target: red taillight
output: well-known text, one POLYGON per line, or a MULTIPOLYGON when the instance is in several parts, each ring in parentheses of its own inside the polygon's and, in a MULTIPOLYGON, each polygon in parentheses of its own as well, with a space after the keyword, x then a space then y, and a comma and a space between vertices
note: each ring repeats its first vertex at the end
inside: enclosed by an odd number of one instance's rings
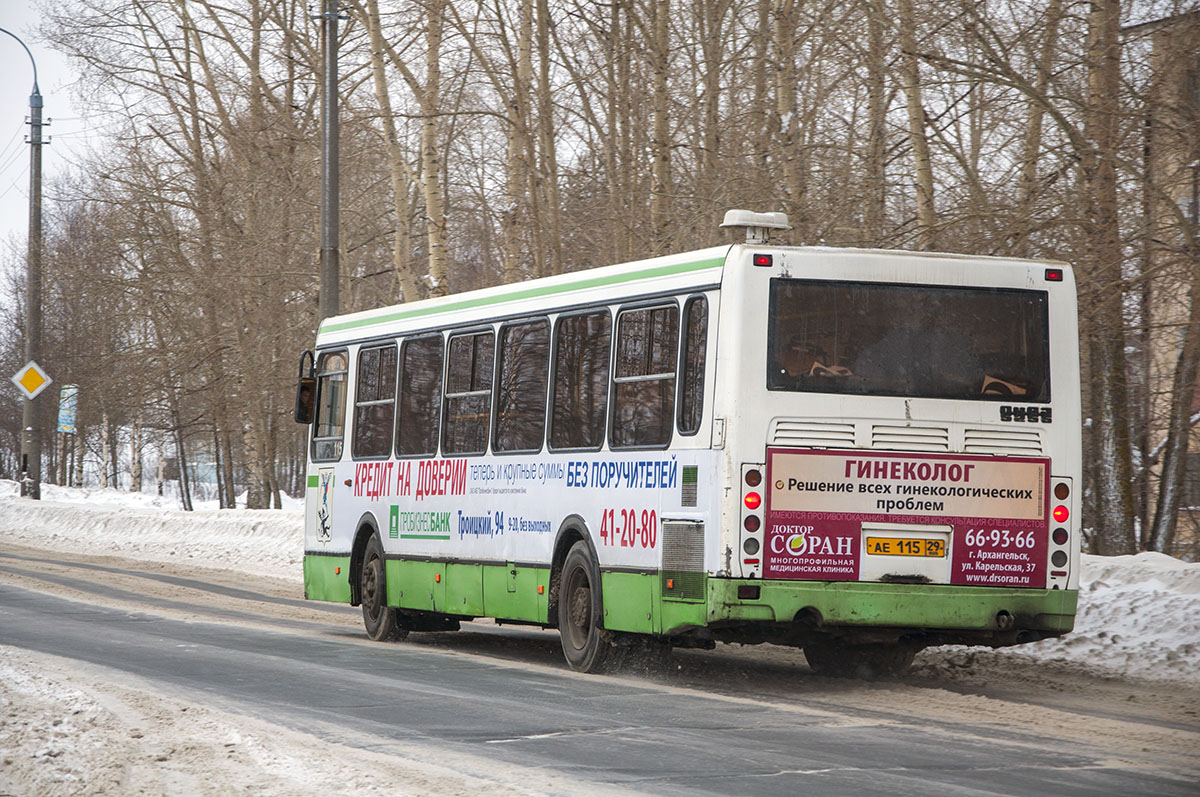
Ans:
POLYGON ((1055 521, 1059 523, 1065 523, 1069 516, 1069 510, 1064 506, 1055 506, 1051 515, 1055 521))
POLYGON ((754 533, 758 531, 761 526, 761 519, 756 515, 747 515, 744 521, 744 527, 747 532, 754 533))
POLYGON ((755 266, 768 267, 772 265, 773 261, 773 256, 769 254, 755 254, 753 257, 753 263, 755 266))
POLYGON ((1063 545, 1068 541, 1069 535, 1066 529, 1061 527, 1059 527, 1054 529, 1051 536, 1054 543, 1058 545, 1063 545))
POLYGON ((1059 282, 1063 281, 1064 273, 1062 269, 1052 268, 1045 269, 1045 280, 1048 281, 1059 282))
POLYGON ((757 510, 763 501, 759 493, 751 491, 747 493, 744 498, 745 507, 751 510, 757 510))

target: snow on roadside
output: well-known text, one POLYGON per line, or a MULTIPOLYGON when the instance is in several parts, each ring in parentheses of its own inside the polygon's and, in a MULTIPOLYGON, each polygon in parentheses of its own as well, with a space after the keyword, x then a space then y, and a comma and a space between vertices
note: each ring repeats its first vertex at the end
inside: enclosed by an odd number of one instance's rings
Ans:
POLYGON ((187 512, 162 505, 173 501, 154 495, 106 490, 89 490, 42 485, 42 501, 21 500, 16 482, 0 480, 0 535, 9 542, 41 550, 127 558, 158 563, 186 564, 196 568, 230 570, 267 577, 300 581, 303 552, 303 512, 293 500, 295 508, 282 510, 217 510, 214 505, 187 512))
POLYGON ((1063 637, 1008 649, 1014 655, 1025 655, 1044 659, 1093 664, 1122 675, 1158 680, 1181 681, 1200 686, 1200 564, 1184 562, 1159 553, 1148 552, 1130 556, 1104 557, 1084 554, 1075 632, 1063 637))
MULTIPOLYGON (((43 502, 18 499, 16 483, 0 481, 0 536, 13 543, 42 550, 123 557, 153 562, 181 563, 200 568, 230 570, 297 581, 301 579, 303 511, 298 508, 282 510, 218 510, 208 507, 192 513, 163 507, 159 497, 105 490, 80 490, 44 485, 43 502)), ((1061 638, 999 650, 999 654, 1081 664, 1119 677, 1127 676, 1200 685, 1200 564, 1186 563, 1155 552, 1133 556, 1105 557, 1083 555, 1078 617, 1075 632, 1061 638)))
POLYGON ((46 797, 117 794, 260 795, 345 794, 365 795, 428 794, 463 796, 479 794, 530 794, 515 775, 473 760, 458 762, 445 755, 434 756, 414 745, 395 745, 391 750, 366 750, 276 726, 260 720, 143 689, 136 679, 115 680, 107 673, 66 660, 0 645, 0 790, 1 794, 46 797), (490 775, 476 778, 467 772, 486 772, 490 775))

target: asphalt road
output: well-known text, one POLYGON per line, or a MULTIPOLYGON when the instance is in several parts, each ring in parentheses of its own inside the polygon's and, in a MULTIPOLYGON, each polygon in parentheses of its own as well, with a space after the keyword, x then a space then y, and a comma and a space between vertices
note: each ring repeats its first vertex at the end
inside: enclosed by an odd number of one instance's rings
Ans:
MULTIPOLYGON (((551 770, 572 781, 656 794, 915 794, 1195 795, 1195 772, 1159 766, 1159 751, 1100 749, 1085 736, 1018 719, 1051 710, 1082 724, 1110 711, 1067 713, 1060 706, 999 699, 1012 710, 1001 723, 986 714, 935 711, 929 702, 957 696, 953 690, 833 681, 788 669, 744 667, 688 651, 676 669, 640 677, 599 677, 570 673, 561 662, 553 633, 473 623, 457 634, 414 634, 407 643, 367 643, 348 607, 313 604, 265 590, 127 566, 0 552, 0 643, 100 666, 146 680, 162 690, 292 728, 369 747, 377 742, 409 742, 530 770, 534 789, 537 770, 551 770), (777 689, 782 678, 804 680, 800 689, 777 689)), ((1153 716, 1121 720, 1154 726, 1153 716)))

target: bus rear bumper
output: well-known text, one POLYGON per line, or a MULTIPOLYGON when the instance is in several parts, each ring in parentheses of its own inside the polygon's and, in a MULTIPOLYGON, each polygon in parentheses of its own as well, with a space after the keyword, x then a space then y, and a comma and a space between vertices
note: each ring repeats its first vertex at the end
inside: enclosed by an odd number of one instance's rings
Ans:
POLYGON ((1006 645, 1060 635, 1073 630, 1078 594, 1073 590, 1023 589, 937 585, 889 584, 869 582, 810 582, 708 578, 707 583, 707 625, 719 638, 739 635, 795 638, 797 642, 813 633, 832 633, 863 638, 873 635, 922 639, 928 644, 964 643, 1006 645))

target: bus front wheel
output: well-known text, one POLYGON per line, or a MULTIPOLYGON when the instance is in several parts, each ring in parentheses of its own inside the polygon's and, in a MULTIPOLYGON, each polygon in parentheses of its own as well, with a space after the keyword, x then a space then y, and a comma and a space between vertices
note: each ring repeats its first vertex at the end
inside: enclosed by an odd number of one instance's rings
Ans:
POLYGON ((372 534, 364 550, 362 569, 360 575, 360 586, 361 602, 365 628, 369 637, 376 641, 389 641, 403 639, 409 633, 400 626, 396 609, 387 604, 387 594, 385 564, 382 547, 377 535, 372 534))
POLYGON ((558 599, 558 624, 563 652, 570 667, 578 671, 593 673, 607 670, 614 661, 614 648, 602 626, 601 620, 603 611, 598 568, 586 543, 581 541, 574 543, 564 561, 558 599))

